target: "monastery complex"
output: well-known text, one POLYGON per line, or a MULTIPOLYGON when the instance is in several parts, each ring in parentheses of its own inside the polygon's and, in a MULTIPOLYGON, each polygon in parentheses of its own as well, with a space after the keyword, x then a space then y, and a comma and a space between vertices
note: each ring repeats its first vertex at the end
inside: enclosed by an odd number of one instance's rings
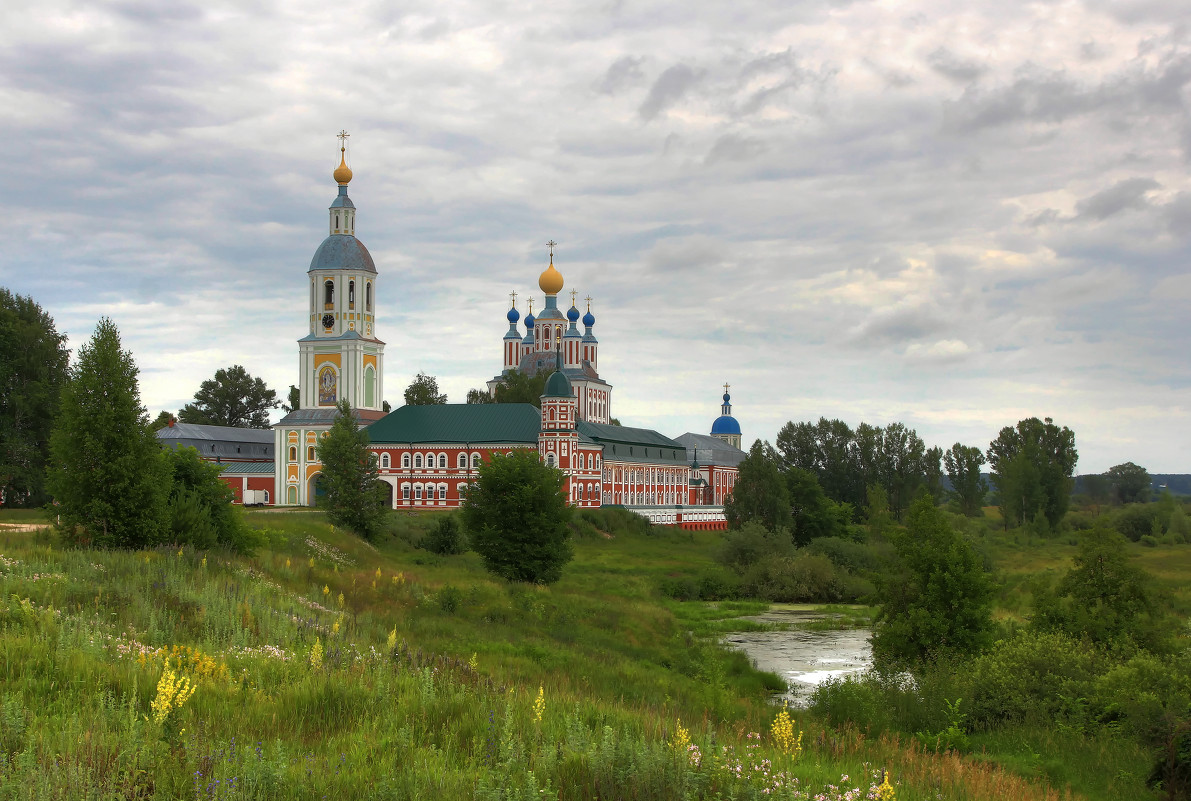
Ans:
POLYGON ((314 253, 307 274, 309 302, 305 335, 298 340, 300 408, 289 413, 268 431, 177 423, 157 432, 164 445, 196 447, 202 457, 225 465, 222 475, 242 502, 249 499, 273 506, 314 504, 321 470, 314 446, 334 423, 337 402, 346 399, 367 431, 393 509, 457 508, 482 462, 515 449, 536 448, 546 463, 562 471, 571 503, 579 507, 624 506, 658 524, 697 528, 724 528, 723 501, 731 491, 743 453, 740 427, 732 413, 726 384, 721 412, 708 434, 685 433, 673 439, 653 430, 612 424, 613 386, 598 373, 599 353, 589 297, 582 318, 573 291, 565 314, 557 302, 566 282, 552 260, 537 280, 543 299, 536 317, 532 295, 523 320, 514 301, 506 316, 508 328, 501 342, 501 371, 487 383, 490 393, 513 370, 529 376, 549 370, 540 409, 529 403, 404 406, 387 413, 383 410, 385 345, 375 327, 382 279, 367 248, 356 236, 356 208, 347 193, 352 174, 341 145, 341 163, 332 173, 339 191, 329 208, 329 233, 314 253))

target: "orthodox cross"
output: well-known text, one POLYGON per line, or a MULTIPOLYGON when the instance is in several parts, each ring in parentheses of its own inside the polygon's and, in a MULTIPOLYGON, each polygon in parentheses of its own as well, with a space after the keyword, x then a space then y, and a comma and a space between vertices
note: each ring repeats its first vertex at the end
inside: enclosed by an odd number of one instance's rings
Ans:
POLYGON ((512 302, 512 306, 515 308, 516 297, 517 293, 515 291, 510 293, 510 297, 512 302))
POLYGON ((346 140, 350 136, 344 128, 336 135, 341 141, 341 152, 345 152, 346 140))
POLYGON ((546 244, 548 245, 551 262, 552 264, 553 250, 557 243, 553 240, 549 240, 546 244))
POLYGON ((725 395, 729 393, 730 385, 729 383, 725 383, 724 386, 725 395))
POLYGON ((572 302, 572 307, 576 306, 575 305, 576 300, 577 290, 573 289, 571 290, 572 302))
POLYGON ((531 296, 528 300, 528 311, 530 315, 532 315, 533 307, 533 302, 534 298, 531 296))
POLYGON ((590 312, 591 308, 590 309, 591 305, 592 297, 588 295, 585 299, 587 304, 587 311, 590 312))

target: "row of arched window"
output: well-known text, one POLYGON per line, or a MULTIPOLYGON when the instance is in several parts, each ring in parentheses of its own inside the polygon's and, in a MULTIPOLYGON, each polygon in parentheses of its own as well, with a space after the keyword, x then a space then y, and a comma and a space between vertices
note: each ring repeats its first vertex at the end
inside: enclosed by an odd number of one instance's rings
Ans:
MULTIPOLYGON (((324 308, 333 308, 335 291, 335 283, 333 279, 326 279, 324 282, 324 308)), ((372 312, 372 287, 371 282, 366 282, 365 289, 365 312, 372 312)), ((354 309, 355 297, 355 280, 348 280, 348 305, 349 309, 354 309)))
POLYGON ((401 498, 407 501, 411 499, 411 493, 413 500, 443 500, 447 499, 448 485, 444 483, 437 484, 405 483, 401 485, 401 498))
MULTIPOLYGON (((401 468, 406 469, 448 469, 449 460, 447 453, 417 453, 411 454, 407 452, 402 454, 401 461, 401 468)), ((460 470, 467 470, 469 461, 468 453, 457 453, 456 468, 460 470)), ((380 458, 380 468, 385 469, 391 469, 391 455, 385 451, 380 458)), ((470 464, 473 469, 478 469, 481 462, 481 455, 473 452, 470 456, 470 464)))

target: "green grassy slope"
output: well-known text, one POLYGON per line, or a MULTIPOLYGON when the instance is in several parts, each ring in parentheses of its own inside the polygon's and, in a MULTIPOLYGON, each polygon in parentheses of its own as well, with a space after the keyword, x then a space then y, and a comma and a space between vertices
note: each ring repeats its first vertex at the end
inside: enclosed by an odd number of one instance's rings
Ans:
MULTIPOLYGON (((850 787, 871 790, 874 770, 891 769, 899 799, 1058 798, 1041 787, 975 761, 804 724, 800 753, 782 752, 772 735, 774 678, 753 671, 742 656, 722 652, 707 636, 723 618, 758 611, 757 604, 679 604, 660 600, 655 589, 663 576, 706 567, 719 537, 713 533, 644 532, 612 523, 606 535, 587 525, 561 583, 545 589, 492 581, 473 554, 443 558, 412 550, 396 537, 377 548, 331 528, 317 512, 262 512, 248 516, 269 541, 252 559, 166 548, 137 552, 61 550, 49 533, 0 529, 0 798, 806 798, 810 792, 837 798, 850 787), (161 679, 168 670, 187 680, 194 693, 179 706, 164 702, 161 679)), ((399 535, 425 526, 422 518, 393 519, 399 535)))

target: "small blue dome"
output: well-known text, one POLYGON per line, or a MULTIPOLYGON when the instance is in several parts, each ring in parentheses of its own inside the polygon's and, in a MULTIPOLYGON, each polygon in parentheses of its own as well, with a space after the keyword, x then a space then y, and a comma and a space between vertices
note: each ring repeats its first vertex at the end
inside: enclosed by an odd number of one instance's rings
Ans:
POLYGON ((723 402, 726 404, 730 402, 730 396, 727 392, 723 396, 723 402))
POLYGON ((583 316, 582 321, 585 326, 590 327, 594 325, 596 320, 595 316, 589 311, 583 316))
POLYGON ((576 307, 574 305, 568 310, 566 315, 568 320, 573 323, 579 320, 580 314, 576 307))
POLYGON ((726 414, 717 418, 713 423, 711 431, 711 435, 724 434, 741 435, 741 430, 739 424, 735 418, 726 414))
POLYGON ((534 326, 535 320, 534 314, 530 313, 524 319, 524 324, 527 330, 528 331, 532 331, 534 326))
POLYGON ((515 307, 512 307, 508 312, 506 316, 508 321, 512 324, 516 324, 520 317, 519 313, 515 307))

